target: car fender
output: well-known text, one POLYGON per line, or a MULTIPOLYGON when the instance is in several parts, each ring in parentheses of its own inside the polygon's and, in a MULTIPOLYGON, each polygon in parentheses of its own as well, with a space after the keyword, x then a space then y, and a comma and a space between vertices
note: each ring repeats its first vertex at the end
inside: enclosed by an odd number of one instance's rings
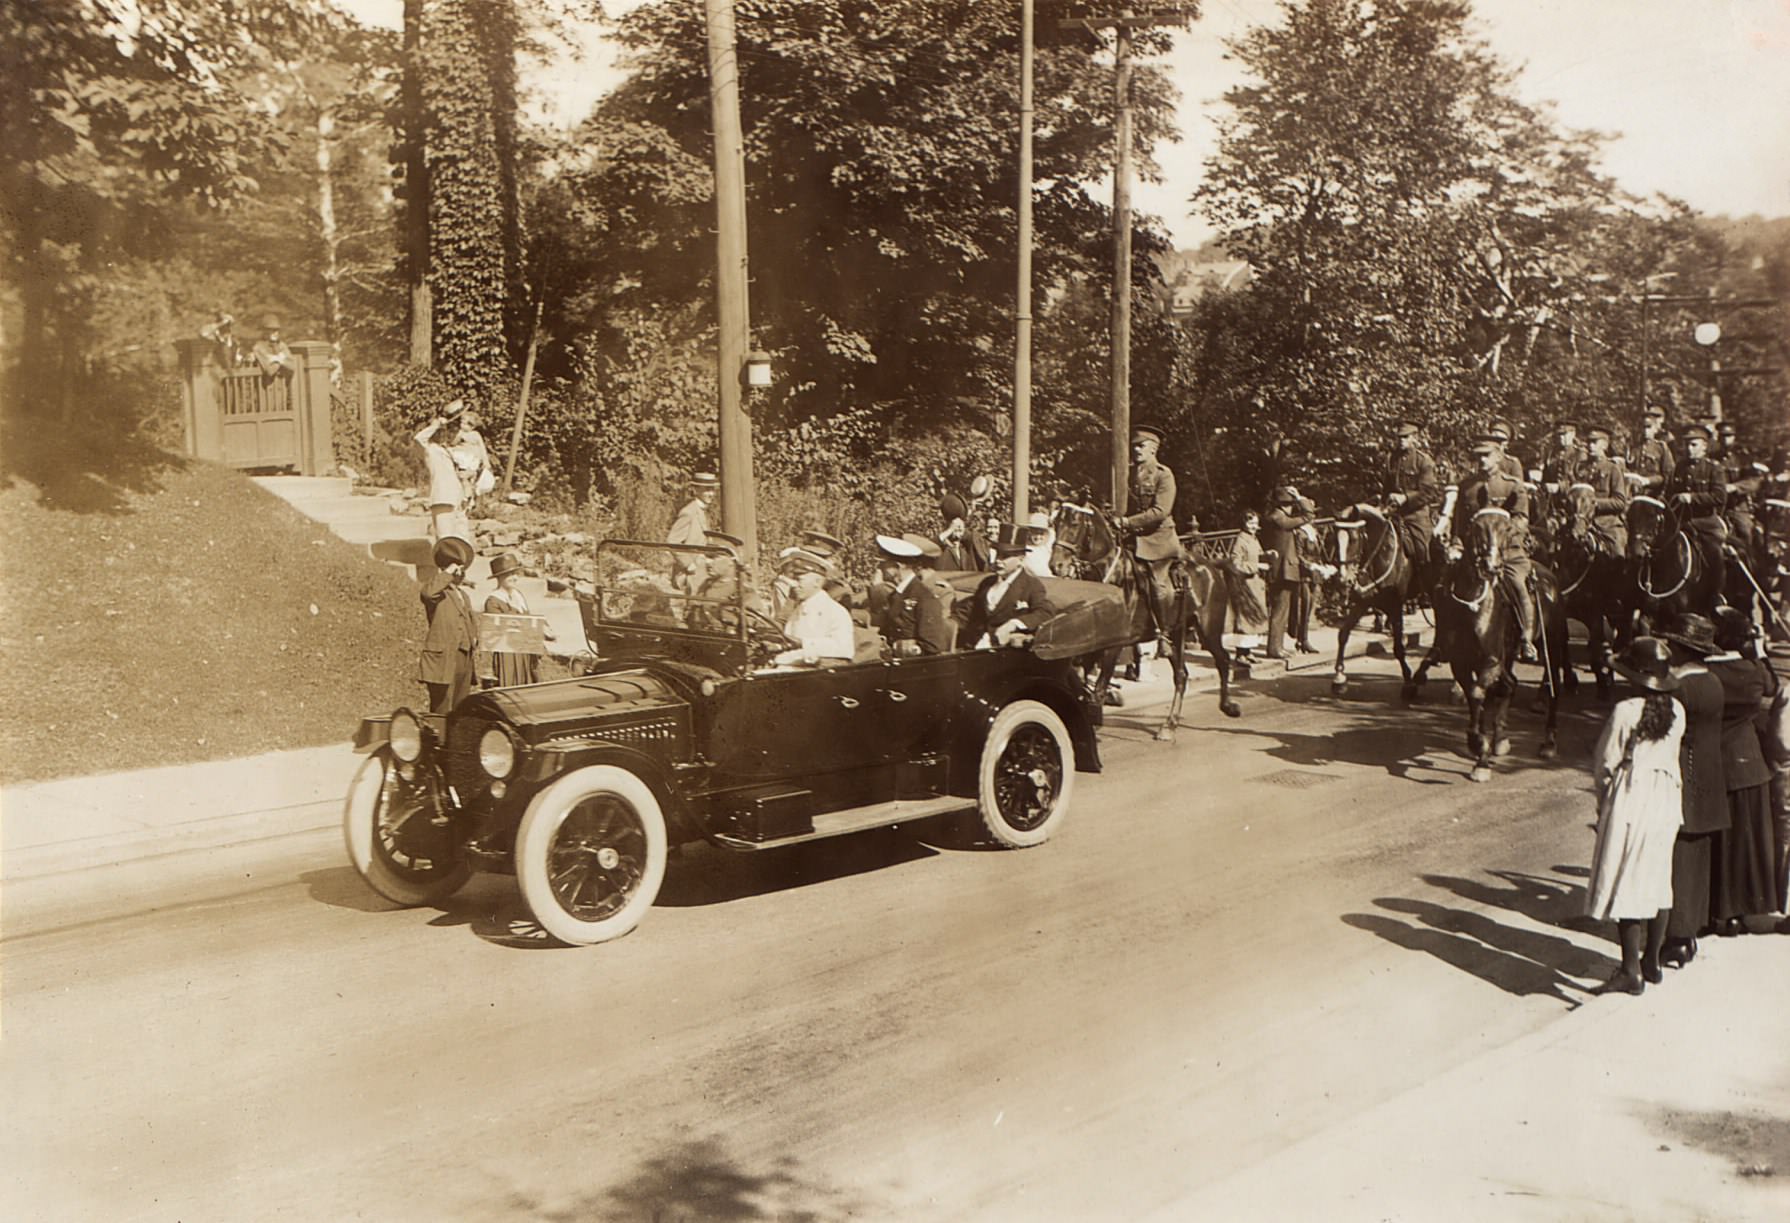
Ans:
POLYGON ((661 805, 674 844, 701 839, 703 833, 680 784, 662 760, 624 745, 599 742, 563 740, 545 742, 530 749, 527 762, 518 780, 526 787, 529 802, 535 793, 571 771, 593 765, 614 765, 631 771, 652 788, 661 805))
POLYGON ((972 762, 978 759, 995 718, 1003 707, 1020 700, 1034 700, 1048 706, 1062 718, 1074 744, 1077 772, 1101 772, 1096 731, 1078 692, 1065 684, 1043 676, 1022 676, 989 692, 966 692, 963 707, 964 717, 959 744, 959 759, 972 762))

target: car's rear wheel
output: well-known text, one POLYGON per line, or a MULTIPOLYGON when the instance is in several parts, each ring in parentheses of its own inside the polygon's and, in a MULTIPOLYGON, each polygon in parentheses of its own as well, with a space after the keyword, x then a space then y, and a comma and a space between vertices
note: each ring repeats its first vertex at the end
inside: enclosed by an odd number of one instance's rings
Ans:
POLYGON ((404 906, 428 905, 445 899, 465 884, 473 869, 460 847, 441 798, 439 777, 429 767, 420 765, 411 781, 400 776, 389 749, 381 748, 363 763, 350 784, 344 808, 344 835, 349 859, 369 885, 384 898, 404 906))
POLYGON ((519 827, 515 849, 515 868, 521 892, 536 921, 549 935, 571 945, 589 945, 618 938, 636 927, 654 902, 664 878, 669 842, 662 808, 651 788, 635 774, 618 766, 600 765, 581 768, 555 781, 533 799, 519 827))
POLYGON ((1073 743, 1059 714, 1042 702, 1023 700, 1005 706, 993 720, 982 751, 979 770, 978 808, 985 829, 1002 845, 1019 848, 1040 844, 1052 835, 1066 816, 1074 781, 1073 743))

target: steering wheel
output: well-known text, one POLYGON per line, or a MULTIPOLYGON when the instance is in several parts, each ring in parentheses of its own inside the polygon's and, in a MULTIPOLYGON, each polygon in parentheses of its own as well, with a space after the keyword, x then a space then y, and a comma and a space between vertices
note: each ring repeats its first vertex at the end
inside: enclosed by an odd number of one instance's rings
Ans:
POLYGON ((769 660, 784 650, 800 648, 800 643, 793 640, 767 615, 749 606, 746 610, 746 623, 750 658, 755 664, 769 660))

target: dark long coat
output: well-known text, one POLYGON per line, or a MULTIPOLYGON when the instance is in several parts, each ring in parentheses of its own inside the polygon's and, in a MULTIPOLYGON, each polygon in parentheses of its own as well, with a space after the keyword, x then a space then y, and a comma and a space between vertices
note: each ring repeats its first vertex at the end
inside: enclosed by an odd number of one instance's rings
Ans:
POLYGON ((474 676, 474 652, 477 642, 476 619, 467 590, 448 574, 439 573, 424 586, 419 595, 428 618, 428 626, 420 652, 416 678, 422 683, 450 685, 446 707, 451 708, 471 692, 474 676))
POLYGON ((958 603, 952 614, 962 626, 957 643, 964 648, 974 648, 983 635, 1017 618, 1028 629, 1035 629, 1054 612, 1045 587, 1038 577, 1021 569, 992 610, 988 607, 986 595, 1000 579, 1000 574, 991 575, 982 581, 970 597, 958 603))

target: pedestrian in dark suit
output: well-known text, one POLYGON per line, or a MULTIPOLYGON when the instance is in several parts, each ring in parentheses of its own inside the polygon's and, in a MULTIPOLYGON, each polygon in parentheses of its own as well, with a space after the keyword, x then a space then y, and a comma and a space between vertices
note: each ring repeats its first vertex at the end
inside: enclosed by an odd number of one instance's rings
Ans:
POLYGON ((417 677, 428 690, 431 713, 447 713, 472 691, 474 679, 474 653, 477 643, 476 616, 462 578, 475 557, 471 545, 453 535, 437 541, 433 555, 437 571, 419 593, 429 622, 419 657, 417 677))
POLYGON ((1267 658, 1285 658, 1285 638, 1291 612, 1300 590, 1303 571, 1297 532, 1315 519, 1315 507, 1301 499, 1295 489, 1289 486, 1280 486, 1273 491, 1261 538, 1265 552, 1271 553, 1267 578, 1269 613, 1267 636, 1267 658))
POLYGON ((1677 968, 1689 963, 1697 951, 1697 938, 1711 926, 1711 890, 1717 850, 1731 824, 1722 761, 1722 714, 1725 697, 1721 684, 1702 662, 1715 648, 1713 625, 1705 616, 1689 614, 1658 635, 1672 644, 1675 675, 1680 679, 1676 696, 1687 712, 1687 723, 1680 750, 1684 818, 1673 852, 1673 897, 1662 961, 1677 968))
POLYGON ((1053 612, 1043 581, 1023 568, 1024 556, 1032 541, 1031 528, 1003 522, 992 545, 1000 570, 982 581, 972 595, 953 610, 953 616, 962 627, 958 641, 969 648, 992 648, 996 646, 1022 645, 1053 612))

